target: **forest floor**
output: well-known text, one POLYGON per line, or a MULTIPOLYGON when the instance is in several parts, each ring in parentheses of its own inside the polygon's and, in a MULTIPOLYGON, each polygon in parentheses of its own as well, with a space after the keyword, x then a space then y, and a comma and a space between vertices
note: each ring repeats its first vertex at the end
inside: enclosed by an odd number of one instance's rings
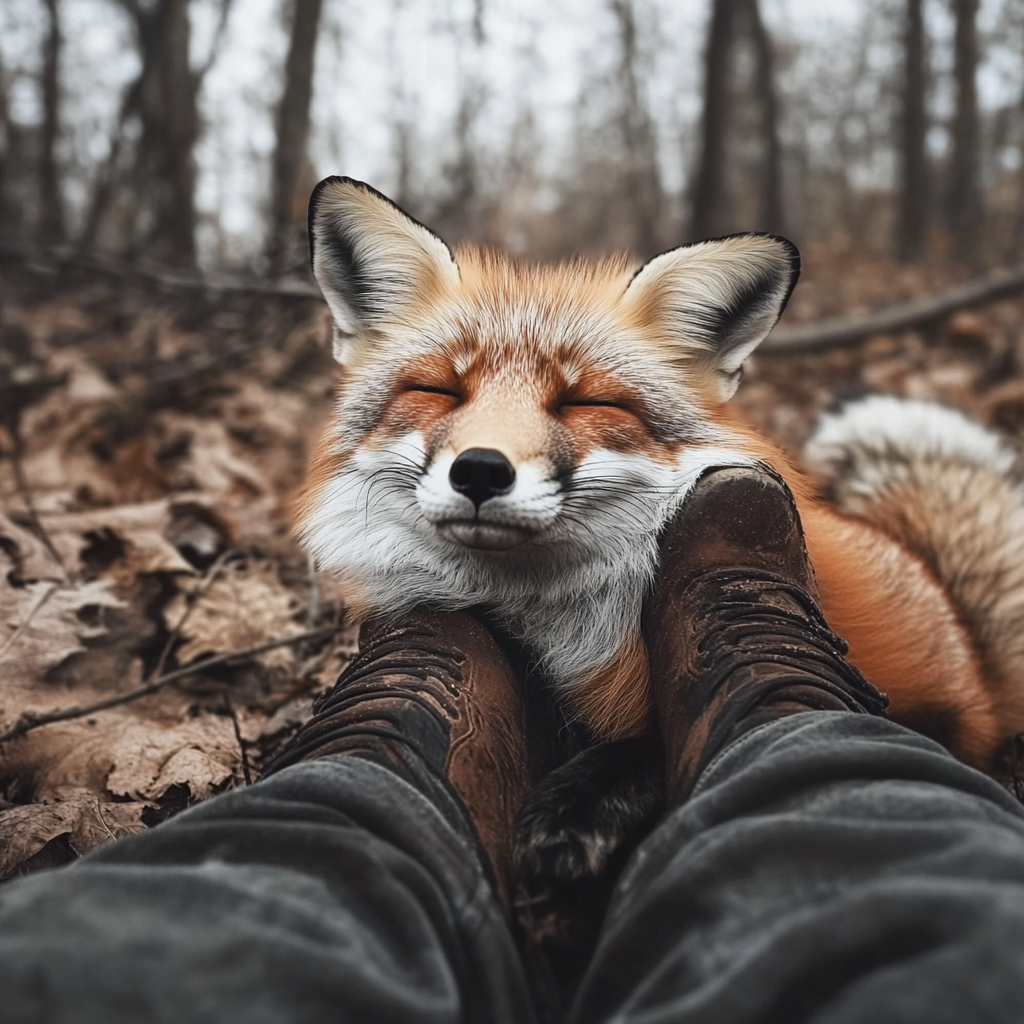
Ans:
MULTIPOLYGON (((153 825, 188 804, 256 778, 263 763, 309 713, 315 694, 332 684, 356 645, 333 579, 313 571, 290 536, 289 506, 302 480, 307 451, 328 416, 335 379, 325 307, 308 299, 180 291, 84 270, 49 275, 8 260, 0 262, 0 758, 0 879, 68 861, 106 840, 153 825)), ((815 354, 758 354, 751 360, 735 403, 760 428, 797 453, 819 413, 836 399, 870 390, 944 401, 1005 432, 1018 447, 1024 432, 1024 305, 1006 302, 958 314, 933 331, 871 338, 860 344, 815 354)), ((876 308, 932 292, 966 276, 950 267, 908 269, 811 248, 786 323, 876 308)))

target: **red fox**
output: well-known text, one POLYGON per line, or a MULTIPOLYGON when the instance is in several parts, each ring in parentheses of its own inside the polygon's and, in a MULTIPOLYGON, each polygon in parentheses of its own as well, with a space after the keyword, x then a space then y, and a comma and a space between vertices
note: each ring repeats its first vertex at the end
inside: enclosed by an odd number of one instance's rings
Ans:
POLYGON ((774 327, 799 277, 799 254, 790 241, 766 234, 744 234, 675 248, 638 267, 626 257, 529 266, 477 247, 451 248, 367 184, 335 176, 319 183, 311 199, 309 221, 313 270, 334 317, 334 354, 344 367, 335 415, 314 453, 297 514, 297 534, 320 567, 341 574, 355 614, 396 613, 422 603, 453 609, 486 604, 517 635, 529 641, 566 703, 598 739, 641 734, 648 716, 646 653, 639 632, 641 603, 657 569, 658 533, 703 471, 716 466, 767 463, 786 479, 797 501, 825 617, 850 646, 849 658, 891 701, 891 715, 943 741, 959 758, 989 768, 1001 740, 1024 728, 1024 491, 1013 474, 1013 457, 997 438, 950 410, 887 398, 868 399, 824 420, 807 453, 831 505, 776 446, 730 414, 726 403, 738 387, 743 361, 774 327))

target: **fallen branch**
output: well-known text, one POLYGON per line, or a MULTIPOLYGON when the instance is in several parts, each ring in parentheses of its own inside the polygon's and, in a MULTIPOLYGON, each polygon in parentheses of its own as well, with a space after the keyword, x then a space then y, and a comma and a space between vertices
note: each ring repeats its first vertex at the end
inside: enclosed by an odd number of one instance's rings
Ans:
POLYGON ((821 350, 853 343, 875 335, 891 333, 937 323, 957 311, 1012 297, 1024 292, 1024 266, 1008 270, 997 270, 977 280, 951 287, 939 294, 895 305, 866 315, 837 317, 794 326, 774 331, 760 348, 758 352, 779 353, 821 350))
MULTIPOLYGON (((766 353, 783 353, 821 350, 853 343, 878 334, 891 333, 936 323, 957 311, 1016 296, 1024 291, 1024 267, 994 271, 979 279, 949 288, 938 294, 898 304, 864 315, 845 315, 782 328, 773 332, 758 351, 766 353)), ((270 280, 221 275, 208 276, 172 268, 130 264, 97 253, 81 254, 69 249, 23 249, 0 244, 0 260, 17 261, 19 268, 54 276, 67 269, 75 268, 120 279, 138 279, 167 290, 199 292, 216 295, 237 294, 323 302, 321 293, 313 282, 299 279, 270 280)))
POLYGON ((24 712, 11 727, 0 734, 0 744, 19 738, 27 733, 45 725, 84 717, 109 708, 128 703, 155 692, 167 684, 214 667, 249 658, 273 649, 326 638, 337 631, 337 627, 329 626, 240 650, 213 656, 164 674, 131 690, 84 705, 70 707, 43 713, 24 712))
POLYGON ((96 253, 80 253, 72 249, 24 249, 9 245, 0 245, 0 260, 16 261, 19 268, 54 277, 67 269, 79 269, 104 276, 140 280, 167 290, 200 292, 210 294, 237 294, 323 301, 321 292, 313 282, 299 279, 270 280, 222 275, 208 276, 174 268, 131 264, 96 253))

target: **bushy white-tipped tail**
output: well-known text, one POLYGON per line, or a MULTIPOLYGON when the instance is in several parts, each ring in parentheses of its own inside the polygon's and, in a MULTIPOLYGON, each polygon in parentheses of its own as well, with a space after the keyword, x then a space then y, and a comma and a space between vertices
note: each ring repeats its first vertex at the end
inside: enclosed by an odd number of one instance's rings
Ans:
POLYGON ((876 395, 850 404, 823 418, 804 451, 809 468, 819 476, 825 493, 839 510, 868 520, 921 558, 946 590, 961 619, 975 639, 985 674, 992 684, 1000 720, 1007 733, 1024 730, 1024 479, 1014 453, 999 437, 956 410, 929 403, 876 395))

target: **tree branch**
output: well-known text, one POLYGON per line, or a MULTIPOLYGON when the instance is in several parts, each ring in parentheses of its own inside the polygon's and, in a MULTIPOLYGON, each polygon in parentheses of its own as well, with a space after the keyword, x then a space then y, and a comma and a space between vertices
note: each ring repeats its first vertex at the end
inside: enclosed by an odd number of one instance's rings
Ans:
POLYGON ((337 631, 337 626, 328 626, 240 650, 213 656, 164 674, 131 690, 84 705, 74 706, 43 713, 24 712, 12 726, 0 734, 0 744, 19 738, 29 732, 48 724, 80 718, 120 705, 125 704, 157 691, 168 683, 202 672, 214 667, 253 657, 267 651, 285 646, 290 646, 317 639, 325 639, 337 631))
POLYGON ((122 280, 140 280, 170 291, 187 291, 211 294, 236 294, 324 301, 315 283, 295 279, 270 282, 260 279, 235 276, 207 276, 162 266, 143 267, 98 254, 73 251, 66 248, 28 249, 0 242, 0 262, 9 261, 19 268, 50 276, 57 276, 63 271, 76 269, 122 280))
MULTIPOLYGON (((892 333, 936 323, 958 311, 1017 296, 1024 291, 1024 265, 1008 269, 1000 269, 969 282, 951 287, 940 293, 887 307, 869 314, 840 316, 776 329, 759 349, 759 353, 772 354, 821 350, 855 343, 876 334, 892 333)), ((0 243, 0 261, 9 260, 23 270, 54 276, 65 270, 78 269, 114 278, 140 280, 169 291, 187 291, 218 295, 234 294, 305 301, 324 301, 314 282, 295 279, 272 281, 223 275, 209 277, 164 267, 141 267, 95 254, 87 255, 72 252, 65 248, 28 250, 0 243)))
POLYGON ((874 335, 892 333, 937 323, 957 311, 1017 296, 1024 291, 1024 267, 994 271, 979 279, 949 288, 941 293, 895 305, 866 315, 841 316, 780 329, 773 332, 758 351, 768 354, 784 354, 789 352, 818 351, 854 343, 874 335))

